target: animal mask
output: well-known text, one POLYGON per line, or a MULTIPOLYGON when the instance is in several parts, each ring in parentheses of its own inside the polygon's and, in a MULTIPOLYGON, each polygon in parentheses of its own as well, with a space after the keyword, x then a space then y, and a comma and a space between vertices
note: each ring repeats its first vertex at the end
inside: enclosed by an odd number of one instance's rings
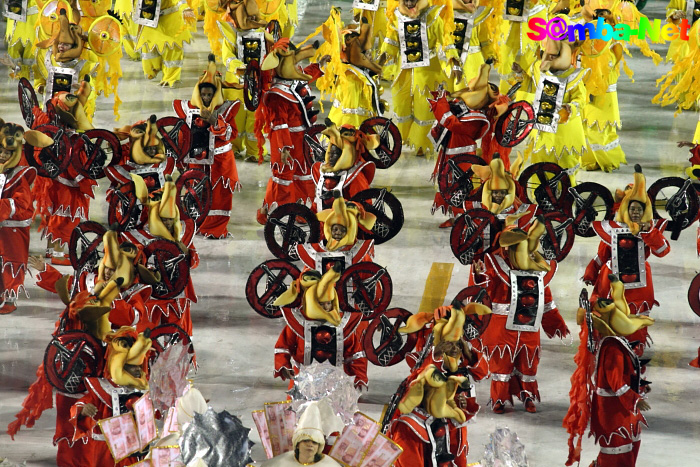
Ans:
MULTIPOLYGON (((611 274, 608 277, 610 281, 611 289, 611 299, 599 298, 593 304, 591 316, 594 327, 602 337, 609 336, 626 336, 630 335, 644 327, 650 326, 654 324, 654 319, 643 315, 631 315, 629 307, 624 294, 624 284, 615 275, 611 274)), ((579 308, 577 314, 577 321, 580 326, 585 320, 586 309, 579 308)))
POLYGON ((568 70, 572 65, 572 50, 570 44, 564 40, 554 40, 548 37, 542 43, 543 55, 540 67, 540 71, 545 72, 551 72, 568 70))
MULTIPOLYGON (((373 24, 369 22, 365 16, 362 16, 361 22, 359 26, 359 30, 343 30, 344 38, 343 54, 346 62, 359 67, 367 69, 376 74, 381 74, 383 68, 367 57, 364 52, 371 47, 373 24)), ((363 13, 369 13, 364 10, 363 13)))
POLYGON ((646 181, 640 165, 636 163, 635 167, 634 182, 630 190, 626 190, 617 212, 616 218, 618 222, 623 222, 629 227, 632 234, 637 235, 640 230, 640 224, 630 221, 629 212, 630 203, 634 201, 641 203, 644 210, 640 222, 643 223, 650 222, 653 217, 653 213, 651 203, 648 197, 646 189, 646 181))
POLYGON ((479 0, 452 0, 453 10, 456 11, 465 11, 470 13, 474 12, 479 4, 479 0))
POLYGON ((36 43, 37 49, 45 49, 52 46, 52 55, 57 62, 65 62, 79 58, 83 51, 85 42, 87 38, 82 29, 78 24, 72 23, 69 20, 65 9, 61 9, 57 22, 57 27, 54 27, 53 35, 49 39, 36 43), (59 44, 70 44, 70 48, 61 52, 59 44))
POLYGON ((314 284, 321 280, 322 275, 317 271, 306 267, 295 281, 292 282, 285 292, 280 295, 273 303, 274 306, 285 306, 294 302, 300 293, 304 292, 314 284))
POLYGON ((133 162, 143 165, 152 164, 157 164, 164 161, 166 157, 165 152, 165 147, 158 133, 158 129, 156 124, 157 120, 156 115, 151 115, 148 121, 143 122, 138 122, 133 125, 115 129, 115 132, 121 137, 128 135, 130 143, 130 156, 133 162))
POLYGON ((297 65, 300 61, 312 57, 318 47, 317 41, 312 45, 308 45, 297 49, 287 38, 282 38, 273 45, 271 50, 265 58, 261 66, 261 70, 265 71, 274 69, 277 76, 283 79, 309 81, 313 78, 309 75, 304 73, 297 65))
POLYGON ((516 220, 527 213, 520 214, 506 217, 506 226, 503 231, 498 236, 499 246, 503 248, 508 257, 511 267, 516 270, 531 271, 548 271, 551 269, 549 264, 537 250, 539 245, 539 241, 545 230, 544 219, 539 215, 526 232, 515 225, 516 220))
POLYGON ((135 328, 125 326, 114 332, 109 333, 104 340, 107 344, 106 362, 104 373, 105 377, 118 385, 144 390, 149 388, 147 378, 148 366, 147 357, 152 345, 152 341, 149 337, 150 329, 138 335, 135 328))
POLYGON ((516 187, 515 182, 510 174, 506 173, 504 163, 500 158, 494 157, 491 161, 488 166, 473 165, 471 168, 482 181, 483 185, 482 196, 482 206, 495 214, 499 214, 504 210, 512 206, 516 198, 516 187), (501 202, 497 204, 492 201, 492 192, 496 190, 507 190, 507 194, 501 202))
POLYGON ((362 206, 353 202, 347 202, 342 198, 336 198, 333 203, 332 208, 317 213, 317 217, 320 222, 324 222, 324 235, 327 241, 326 248, 330 251, 334 251, 345 246, 354 245, 357 239, 358 224, 369 230, 373 228, 376 221, 376 215, 366 212, 362 206), (346 234, 342 239, 337 240, 332 237, 332 229, 333 225, 341 225, 346 228, 346 234))
MULTIPOLYGON (((151 200, 146 183, 143 178, 138 175, 131 173, 131 177, 134 183, 136 196, 144 206, 149 206, 149 230, 153 235, 180 243, 181 227, 179 209, 177 205, 177 199, 178 195, 176 186, 171 176, 166 176, 166 181, 160 193, 160 199, 151 200), (173 233, 164 224, 163 219, 173 219, 173 233)), ((183 244, 180 248, 184 248, 183 244)))
POLYGON ((219 6, 227 13, 224 17, 225 21, 233 22, 237 29, 244 30, 248 30, 255 29, 267 26, 267 22, 259 19, 260 13, 256 0, 220 0, 219 6))
POLYGON ((53 139, 43 133, 33 130, 29 130, 25 131, 23 127, 0 119, 0 174, 17 166, 21 158, 23 146, 25 141, 32 146, 39 148, 47 147, 53 145, 53 139))
POLYGON ((399 11, 402 15, 407 16, 413 19, 417 18, 421 13, 422 11, 430 6, 429 0, 399 0, 399 11))
POLYGON ((480 66, 479 73, 476 77, 471 80, 466 88, 450 93, 450 97, 462 100, 470 109, 479 110, 495 109, 496 118, 502 115, 507 110, 509 103, 509 99, 506 95, 501 95, 496 84, 491 84, 488 80, 491 68, 491 64, 485 63, 480 66))
POLYGON ((358 155, 369 151, 379 147, 380 141, 379 135, 368 135, 347 124, 338 129, 333 123, 327 122, 331 124, 321 133, 329 137, 330 142, 325 157, 325 161, 321 168, 321 172, 337 172, 341 170, 347 170, 354 166, 357 161, 358 155))
POLYGON ((59 117, 62 124, 75 130, 84 131, 94 128, 85 111, 85 106, 92 89, 90 83, 89 75, 86 75, 77 92, 73 94, 63 91, 58 92, 52 97, 51 101, 59 117))

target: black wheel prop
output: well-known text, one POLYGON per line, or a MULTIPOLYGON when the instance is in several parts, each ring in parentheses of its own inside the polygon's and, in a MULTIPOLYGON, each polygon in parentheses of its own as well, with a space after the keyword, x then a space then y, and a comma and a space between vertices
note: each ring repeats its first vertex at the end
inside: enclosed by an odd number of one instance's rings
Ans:
POLYGON ((258 60, 253 60, 247 65, 244 77, 244 103, 247 110, 251 111, 255 111, 258 107, 260 103, 261 93, 261 69, 258 60))
POLYGON ((181 217, 191 219, 199 227, 205 220, 210 210, 212 201, 212 187, 211 180, 205 172, 195 169, 191 169, 184 172, 176 181, 176 187, 178 194, 178 206, 181 217))
POLYGON ((96 377, 101 376, 104 363, 104 347, 95 337, 84 331, 69 331, 54 335, 46 349, 44 359, 44 370, 46 378, 52 386, 63 393, 74 394, 83 393, 86 389, 84 381, 84 377, 96 377))
POLYGON ((157 128, 166 150, 167 157, 173 157, 179 162, 189 153, 191 145, 191 132, 184 119, 171 116, 158 119, 156 123, 157 128))
POLYGON ((158 356, 171 346, 181 343, 188 346, 188 352, 190 355, 190 364, 194 355, 194 347, 188 334, 182 328, 175 324, 169 323, 159 325, 152 329, 149 336, 152 341, 152 349, 154 350, 149 357, 149 369, 156 360, 158 356))
POLYGON ((476 200, 479 196, 479 190, 481 187, 481 182, 471 169, 472 165, 486 165, 486 162, 481 158, 475 155, 465 155, 457 156, 448 160, 443 166, 438 176, 438 187, 441 195, 447 204, 453 207, 463 208, 465 201, 472 200, 476 200))
POLYGON ((143 251, 147 262, 148 267, 160 273, 161 278, 160 282, 152 286, 152 297, 161 300, 173 299, 183 292, 188 283, 190 276, 190 258, 189 253, 184 253, 176 243, 169 240, 162 239, 153 241, 146 246, 143 251))
POLYGON ((98 266, 103 255, 102 246, 103 237, 107 229, 102 225, 93 221, 83 221, 72 231, 69 243, 69 257, 71 264, 75 271, 94 271, 98 266))
POLYGON ((34 89, 30 82, 24 77, 19 80, 18 87, 18 95, 21 112, 25 123, 28 128, 32 127, 34 121, 33 108, 40 106, 34 89))
MULTIPOLYGON (((481 316, 477 315, 466 315, 464 326, 464 335, 467 340, 471 340, 480 337, 487 327, 491 319, 491 314, 481 316)), ((480 303, 491 308, 492 304, 491 299, 486 290, 478 286, 470 286, 461 290, 454 299, 465 305, 472 302, 480 303)))
POLYGON ((387 169, 397 162, 401 154, 402 142, 402 138, 398 128, 392 120, 382 117, 376 117, 365 120, 361 125, 359 130, 369 135, 379 134, 380 138, 380 146, 374 150, 367 153, 366 158, 374 162, 378 169, 387 169))
POLYGON ((614 205, 614 200, 609 190, 604 186, 594 182, 586 182, 569 188, 569 193, 573 199, 573 223, 575 235, 583 237, 592 237, 596 235, 592 227, 593 221, 606 220, 611 220, 614 215, 613 209, 614 205))
POLYGON ((278 259, 299 260, 299 256, 296 248, 298 244, 309 243, 317 243, 320 238, 320 224, 314 213, 306 206, 296 203, 289 203, 279 207, 269 215, 264 230, 264 236, 270 252, 278 259))
POLYGON ((540 241, 543 251, 543 257, 548 260, 555 259, 558 263, 567 257, 573 245, 575 236, 574 231, 573 220, 562 213, 556 212, 549 212, 544 215, 544 221, 546 230, 540 241))
POLYGON ((480 259, 484 254, 489 253, 495 248, 495 244, 494 237, 500 230, 501 223, 495 215, 488 210, 479 208, 470 210, 461 215, 457 218, 451 231, 450 240, 451 249, 456 258, 464 265, 469 265, 476 259, 480 259))
POLYGON ((361 312, 363 320, 371 320, 387 309, 392 297, 393 286, 387 270, 374 263, 362 262, 351 266, 344 271, 337 284, 340 307, 343 312, 361 312))
POLYGON ((324 162, 328 143, 320 133, 326 129, 325 125, 319 124, 315 124, 306 130, 304 134, 303 145, 303 153, 306 161, 311 164, 315 162, 324 162))
POLYGON ((535 119, 534 109, 527 101, 518 101, 510 104, 506 112, 497 121, 495 135, 496 139, 501 146, 508 147, 513 147, 522 142, 530 133, 534 127, 535 119))
POLYGON ((71 162, 74 168, 82 175, 97 181, 105 176, 104 169, 109 166, 113 166, 119 163, 122 157, 121 145, 118 137, 113 133, 107 130, 97 129, 89 130, 79 135, 71 150, 71 162))
MULTIPOLYGON (((290 262, 283 260, 276 259, 267 261, 254 268, 248 278, 246 285, 246 297, 248 302, 255 311, 262 316, 268 318, 278 318, 282 316, 282 312, 279 306, 273 306, 273 302, 291 286, 292 282, 296 280, 300 274, 300 270, 290 262)), ((301 292, 293 304, 286 305, 292 308, 300 306, 302 296, 301 292)))
POLYGON ((697 192, 694 188, 690 179, 685 180, 678 177, 666 177, 658 180, 652 184, 648 190, 648 195, 651 202, 654 218, 660 218, 668 220, 667 230, 671 230, 671 240, 678 240, 681 231, 689 227, 695 220, 698 216, 699 201, 697 192))
POLYGON ((406 354, 414 349, 418 338, 417 333, 405 334, 398 333, 398 329, 403 326, 412 315, 409 311, 401 308, 390 308, 371 321, 364 334, 363 341, 363 347, 368 360, 375 365, 384 367, 396 365, 403 360, 406 354))
POLYGON ((534 164, 526 168, 522 173, 518 181, 522 187, 525 195, 531 204, 536 204, 545 212, 562 211, 568 214, 571 210, 569 191, 571 185, 571 181, 568 173, 559 166, 553 163, 544 162, 534 164))
POLYGON ((368 232, 359 227, 358 238, 363 239, 373 239, 376 244, 381 244, 395 237, 400 231, 404 223, 404 212, 400 201, 390 192, 385 188, 369 188, 358 193, 350 200, 360 203, 367 212, 374 214, 377 218, 374 226, 371 232, 368 232))
POLYGON ((136 197, 134 190, 134 182, 128 182, 112 192, 109 199, 108 218, 109 225, 117 224, 118 231, 125 231, 129 230, 140 229, 144 226, 148 219, 148 212, 136 197))
POLYGON ((35 148, 26 142, 23 148, 25 157, 30 165, 37 169, 38 174, 43 177, 54 179, 64 172, 71 163, 71 144, 70 139, 64 129, 51 125, 41 125, 35 129, 51 137, 54 141, 53 145, 43 148, 35 148))

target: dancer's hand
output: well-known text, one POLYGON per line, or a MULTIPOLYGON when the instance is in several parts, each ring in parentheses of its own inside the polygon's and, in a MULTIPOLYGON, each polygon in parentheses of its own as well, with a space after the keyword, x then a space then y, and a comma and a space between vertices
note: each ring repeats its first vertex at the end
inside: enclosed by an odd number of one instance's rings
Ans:
POLYGON ((643 400, 641 400, 638 404, 637 406, 638 410, 643 411, 647 411, 651 409, 650 405, 647 401, 643 400))
POLYGON ((85 417, 94 417, 97 413, 97 409, 95 405, 88 403, 83 406, 83 407, 80 414, 85 417))
POLYGON ((28 259, 28 265, 34 269, 40 272, 44 271, 46 267, 46 264, 44 260, 41 256, 30 256, 28 259))

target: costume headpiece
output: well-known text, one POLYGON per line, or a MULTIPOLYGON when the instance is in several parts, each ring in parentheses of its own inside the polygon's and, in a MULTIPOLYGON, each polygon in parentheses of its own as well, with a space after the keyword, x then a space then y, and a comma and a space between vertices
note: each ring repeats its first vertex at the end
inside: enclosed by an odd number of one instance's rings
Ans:
POLYGON ((297 67, 297 63, 304 59, 312 57, 319 44, 316 41, 313 45, 309 45, 299 48, 295 47, 287 38, 282 38, 273 45, 270 51, 263 61, 261 68, 262 71, 270 70, 274 69, 277 76, 283 79, 310 81, 313 77, 300 71, 297 67))
MULTIPOLYGON (((541 72, 554 71, 563 71, 572 67, 572 49, 565 37, 561 40, 555 40, 550 37, 546 37, 541 43, 541 47, 544 55, 552 55, 556 57, 550 60, 543 56, 540 66, 541 72)), ((565 24, 572 24, 567 15, 560 14, 553 17, 553 19, 558 19, 565 22, 565 24)))
POLYGON ((76 94, 71 94, 65 91, 58 92, 50 99, 61 121, 64 125, 76 130, 85 131, 94 128, 87 115, 85 108, 87 104, 92 88, 89 75, 85 75, 76 94))
POLYGON ((324 235, 327 241, 326 248, 330 251, 334 251, 345 246, 352 245, 357 241, 357 234, 358 224, 368 230, 372 229, 376 220, 376 215, 366 212, 362 206, 354 202, 347 202, 341 197, 335 199, 331 209, 327 209, 316 214, 319 221, 324 222, 324 235), (342 239, 338 240, 333 239, 331 233, 332 226, 338 224, 344 226, 347 230, 346 234, 342 239))
POLYGON ((145 121, 139 121, 132 125, 128 125, 114 130, 117 135, 121 138, 128 136, 130 143, 130 156, 133 162, 143 165, 152 164, 157 164, 164 161, 166 157, 165 152, 165 147, 161 139, 158 135, 157 118, 155 115, 151 115, 149 119, 145 121), (148 155, 144 149, 149 147, 157 147, 156 154, 153 156, 148 155))
POLYGON ((131 177, 134 183, 136 197, 140 200, 142 204, 149 207, 149 219, 148 223, 150 233, 156 236, 164 238, 172 241, 179 242, 181 233, 180 214, 177 204, 177 199, 178 195, 176 186, 171 176, 166 176, 166 180, 160 192, 160 200, 151 200, 146 184, 141 176, 131 173, 131 177), (173 219, 173 233, 165 226, 162 220, 164 218, 173 219))
POLYGON ((35 147, 43 148, 53 145, 53 139, 45 134, 35 130, 29 130, 25 131, 22 126, 7 122, 7 123, 0 119, 0 145, 4 150, 13 152, 8 160, 0 164, 0 174, 18 165, 21 159, 23 146, 24 141, 35 147))
POLYGON ((148 365, 146 357, 153 344, 149 337, 150 331, 138 334, 135 328, 123 326, 119 330, 107 334, 105 341, 108 345, 106 356, 107 361, 104 371, 104 376, 118 385, 131 387, 139 389, 148 389, 147 375, 148 365), (127 364, 141 368, 141 377, 137 378, 127 372, 124 368, 127 364))
POLYGON ((640 229, 640 225, 631 221, 629 217, 629 206, 631 202, 635 201, 642 204, 644 211, 640 223, 650 222, 653 217, 652 207, 646 191, 646 181, 640 165, 636 163, 635 168, 634 183, 629 191, 626 191, 618 209, 616 219, 620 222, 627 224, 633 235, 637 235, 640 229))
POLYGON ((323 419, 317 402, 312 402, 305 410, 299 419, 292 437, 292 445, 296 448, 299 443, 306 440, 310 440, 319 444, 317 454, 322 454, 325 446, 325 437, 323 419))
POLYGON ((340 264, 335 264, 327 270, 318 281, 314 283, 305 291, 303 301, 303 313, 306 318, 314 320, 323 320, 335 326, 339 325, 341 321, 339 310, 339 306, 338 295, 335 288, 336 283, 340 277, 340 264), (320 304, 324 302, 332 302, 332 310, 326 311, 320 304))
POLYGON ((238 29, 245 30, 250 30, 267 26, 267 22, 259 19, 260 15, 258 4, 256 0, 220 0, 220 7, 226 11, 226 15, 224 16, 224 20, 233 22, 238 29))
POLYGON ((217 72, 215 57, 213 54, 209 54, 208 59, 208 64, 202 75, 194 87, 191 102, 192 104, 200 109, 207 109, 212 111, 224 102, 222 81, 220 73, 217 72), (209 105, 205 106, 203 105, 200 93, 200 87, 204 84, 208 84, 212 86, 214 90, 214 95, 209 105))
POLYGON ((81 27, 77 24, 70 22, 65 9, 61 9, 54 28, 52 36, 48 39, 39 42, 35 44, 38 49, 45 49, 52 45, 52 53, 57 62, 65 62, 79 58, 82 53, 86 39, 81 27), (59 43, 71 44, 71 48, 63 52, 59 52, 58 47, 59 43))
POLYGON ((370 150, 376 149, 380 143, 380 139, 379 135, 368 135, 350 125, 344 125, 339 129, 332 123, 321 133, 329 137, 330 143, 325 155, 325 161, 321 168, 321 172, 335 172, 349 169, 355 165, 358 155, 370 150))
POLYGON ((512 269, 528 271, 549 271, 551 268, 549 264, 537 250, 539 246, 539 242, 546 229, 543 218, 539 215, 536 219, 530 226, 527 232, 517 227, 516 220, 527 213, 519 213, 521 214, 507 216, 506 221, 506 225, 503 230, 498 235, 499 246, 507 249, 508 258, 512 269))
POLYGON ((494 157, 491 161, 488 166, 472 165, 472 169, 475 173, 481 179, 483 184, 482 197, 481 201, 483 206, 494 214, 498 214, 513 205, 516 198, 516 187, 515 182, 510 174, 506 173, 503 161, 498 157, 494 157), (492 200, 492 192, 495 190, 507 190, 508 193, 500 204, 494 204, 492 200))

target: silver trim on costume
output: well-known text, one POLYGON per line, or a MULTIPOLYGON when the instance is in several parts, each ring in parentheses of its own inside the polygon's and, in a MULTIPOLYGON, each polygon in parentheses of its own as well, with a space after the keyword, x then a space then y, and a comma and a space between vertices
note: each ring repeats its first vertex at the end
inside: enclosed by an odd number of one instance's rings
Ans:
POLYGON ((433 8, 426 8, 417 19, 407 17, 400 13, 397 8, 396 15, 398 22, 398 27, 399 45, 401 61, 400 69, 411 69, 415 68, 426 67, 430 65, 431 53, 429 47, 427 31, 427 16, 433 8), (409 62, 406 52, 407 47, 405 29, 405 23, 416 23, 420 26, 421 54, 421 60, 413 62, 409 62))
POLYGON ((533 332, 539 332, 540 327, 544 310, 544 281, 545 271, 524 271, 510 269, 510 283, 511 299, 508 319, 505 328, 512 331, 533 332), (525 325, 517 324, 516 318, 518 295, 518 289, 517 282, 519 277, 535 278, 537 281, 537 313, 534 325, 525 325))
POLYGON ((547 124, 535 122, 534 128, 540 131, 542 131, 556 134, 560 117, 559 111, 561 110, 568 81, 572 74, 566 77, 560 78, 548 72, 542 72, 536 88, 533 108, 536 119, 540 112, 541 102, 544 91, 545 84, 558 85, 558 87, 555 98, 555 108, 549 113, 553 114, 551 123, 547 124))
MULTIPOLYGON (((603 221, 602 225, 604 229, 610 233, 611 239, 611 257, 610 261, 612 273, 619 276, 620 272, 618 245, 618 236, 624 234, 631 235, 630 229, 625 227, 616 228, 612 228, 608 221, 603 221)), ((637 255, 639 274, 639 281, 635 282, 625 283, 626 290, 646 287, 646 259, 644 249, 645 245, 640 236, 636 236, 637 240, 637 255)))
POLYGON ((376 12, 379 8, 382 0, 354 0, 353 3, 352 8, 357 9, 370 11, 374 11, 376 12))
POLYGON ((18 14, 10 12, 9 9, 8 1, 4 1, 3 16, 8 19, 11 19, 18 22, 26 22, 27 16, 38 13, 38 7, 33 5, 32 9, 35 10, 32 14, 27 8, 28 4, 28 0, 22 0, 21 7, 21 13, 18 14))

